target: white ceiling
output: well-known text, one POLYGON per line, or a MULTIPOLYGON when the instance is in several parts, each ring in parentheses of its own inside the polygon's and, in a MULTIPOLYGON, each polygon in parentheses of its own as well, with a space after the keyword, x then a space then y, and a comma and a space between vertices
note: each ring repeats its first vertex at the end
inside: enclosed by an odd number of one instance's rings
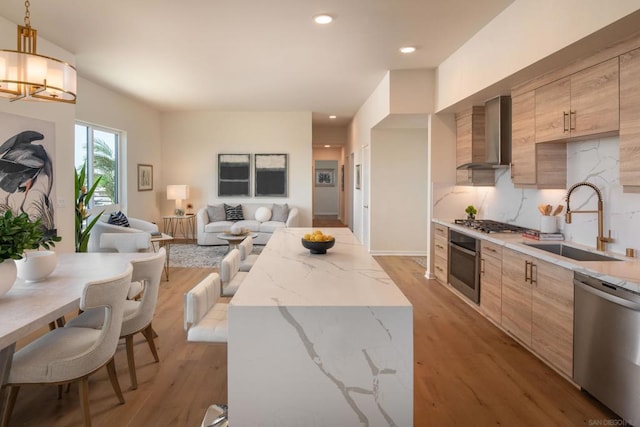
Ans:
MULTIPOLYGON (((31 0, 31 23, 40 36, 75 54, 78 74, 90 80, 136 98, 161 111, 210 110, 241 111, 313 111, 314 123, 325 123, 329 114, 338 115, 337 124, 347 124, 389 69, 434 68, 514 0, 306 0, 184 0, 31 0), (335 17, 334 22, 326 27, 315 24, 311 18, 318 13, 328 13, 335 17), (410 56, 399 53, 398 47, 414 44, 419 49, 410 56)), ((24 2, 20 0, 0 1, 0 14, 19 25, 24 21, 24 2)), ((16 46, 0 46, 6 50, 16 46)))

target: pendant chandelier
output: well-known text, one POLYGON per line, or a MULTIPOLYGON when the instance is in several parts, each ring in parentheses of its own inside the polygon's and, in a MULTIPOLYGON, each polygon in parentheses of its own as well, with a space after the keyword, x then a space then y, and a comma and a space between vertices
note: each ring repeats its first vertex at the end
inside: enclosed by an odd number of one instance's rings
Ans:
POLYGON ((24 26, 19 25, 17 31, 17 50, 0 50, 0 95, 13 101, 21 99, 28 100, 38 100, 62 102, 76 104, 76 68, 62 60, 36 54, 37 31, 30 26, 30 1, 26 0, 25 7, 24 26))

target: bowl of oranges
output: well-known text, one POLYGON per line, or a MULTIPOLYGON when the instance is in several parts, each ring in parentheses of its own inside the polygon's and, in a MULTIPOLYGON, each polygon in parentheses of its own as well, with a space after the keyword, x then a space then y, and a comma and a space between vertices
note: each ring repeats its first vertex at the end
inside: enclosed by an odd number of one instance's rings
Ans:
POLYGON ((335 242, 335 238, 333 236, 325 234, 321 230, 316 230, 312 233, 305 234, 302 238, 302 244, 305 248, 309 249, 311 254, 326 254, 327 250, 334 246, 335 242))

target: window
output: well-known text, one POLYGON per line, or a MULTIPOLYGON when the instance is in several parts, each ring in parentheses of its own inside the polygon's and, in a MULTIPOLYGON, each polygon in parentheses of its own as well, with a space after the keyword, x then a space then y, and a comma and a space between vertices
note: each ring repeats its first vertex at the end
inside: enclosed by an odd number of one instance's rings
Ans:
POLYGON ((83 123, 75 123, 75 167, 78 171, 83 164, 87 163, 87 187, 90 187, 100 176, 100 182, 90 203, 90 207, 114 205, 120 203, 122 185, 121 180, 121 132, 83 123))

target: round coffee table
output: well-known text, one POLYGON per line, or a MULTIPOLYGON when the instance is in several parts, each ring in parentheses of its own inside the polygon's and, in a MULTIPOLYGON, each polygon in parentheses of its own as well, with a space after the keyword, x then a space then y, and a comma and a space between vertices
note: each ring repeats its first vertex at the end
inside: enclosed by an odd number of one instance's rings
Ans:
POLYGON ((216 236, 220 239, 227 241, 229 247, 228 252, 234 249, 238 248, 239 243, 243 241, 245 238, 250 237, 254 238, 257 237, 257 233, 249 233, 240 235, 236 235, 224 233, 221 233, 216 236))

